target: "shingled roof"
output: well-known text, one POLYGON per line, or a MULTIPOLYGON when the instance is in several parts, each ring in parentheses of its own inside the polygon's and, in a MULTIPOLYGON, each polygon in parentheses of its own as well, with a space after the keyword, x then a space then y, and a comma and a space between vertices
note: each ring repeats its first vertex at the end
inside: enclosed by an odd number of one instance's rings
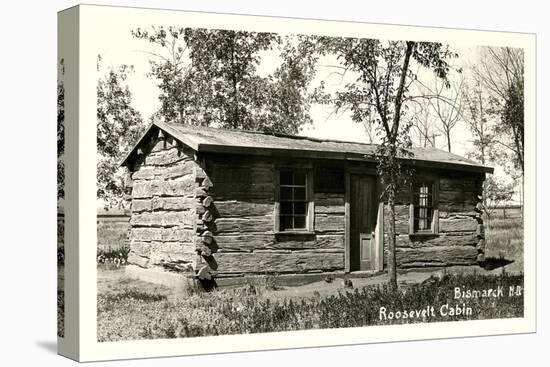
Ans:
MULTIPOLYGON (((209 127, 195 126, 166 122, 154 122, 125 158, 121 165, 128 165, 136 155, 137 150, 156 130, 160 129, 197 152, 261 155, 271 156, 280 154, 289 155, 299 158, 317 158, 351 160, 372 160, 372 156, 376 151, 376 145, 363 143, 313 138, 309 137, 232 129, 221 129, 209 127)), ((407 159, 420 166, 427 165, 431 167, 451 168, 461 170, 492 173, 494 168, 480 165, 473 161, 452 153, 434 148, 416 148, 412 148, 413 157, 407 159)))

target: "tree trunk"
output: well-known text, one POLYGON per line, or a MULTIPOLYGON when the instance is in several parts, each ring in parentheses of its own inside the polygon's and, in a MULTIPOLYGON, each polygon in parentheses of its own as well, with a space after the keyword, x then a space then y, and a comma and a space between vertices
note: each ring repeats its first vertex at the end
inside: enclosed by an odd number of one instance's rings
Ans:
MULTIPOLYGON (((395 112, 393 118, 393 124, 390 131, 389 142, 391 148, 389 153, 391 161, 391 167, 398 167, 398 153, 396 144, 399 134, 399 127, 405 87, 405 83, 411 57, 416 44, 414 41, 407 41, 399 85, 397 91, 395 102, 395 112)), ((391 290, 397 290, 396 252, 395 217, 395 199, 399 184, 399 178, 392 172, 389 182, 390 188, 388 191, 388 196, 390 208, 390 226, 388 252, 388 262, 389 284, 391 290)))
POLYGON ((395 194, 392 188, 389 192, 388 202, 390 209, 390 223, 389 230, 388 253, 388 265, 389 285, 391 290, 393 291, 397 290, 396 248, 396 241, 395 218, 395 194))

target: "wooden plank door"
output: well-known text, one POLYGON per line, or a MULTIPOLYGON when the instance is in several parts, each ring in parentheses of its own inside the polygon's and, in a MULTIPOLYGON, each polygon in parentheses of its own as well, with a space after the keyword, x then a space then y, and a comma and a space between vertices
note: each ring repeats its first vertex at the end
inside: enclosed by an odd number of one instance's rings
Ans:
POLYGON ((375 176, 363 175, 356 175, 352 174, 350 178, 350 271, 365 270, 375 270, 375 247, 374 232, 376 224, 377 205, 376 186, 376 180, 375 176))

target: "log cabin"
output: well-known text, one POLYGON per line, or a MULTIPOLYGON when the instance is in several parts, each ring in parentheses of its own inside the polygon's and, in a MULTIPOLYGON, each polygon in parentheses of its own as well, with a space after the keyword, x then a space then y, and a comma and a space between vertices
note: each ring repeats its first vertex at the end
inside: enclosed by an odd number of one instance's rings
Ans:
MULTIPOLYGON (((287 135, 192 126, 165 122, 154 122, 122 162, 128 171, 127 198, 131 202, 129 263, 135 268, 177 272, 204 279, 270 274, 308 274, 380 272, 386 269, 389 220, 389 208, 383 197, 383 187, 376 168, 375 145, 287 135)), ((479 201, 485 176, 494 170, 455 154, 432 148, 412 148, 413 157, 402 159, 414 172, 413 183, 399 193, 396 202, 396 260, 399 269, 472 265, 484 261, 484 232, 479 201)))

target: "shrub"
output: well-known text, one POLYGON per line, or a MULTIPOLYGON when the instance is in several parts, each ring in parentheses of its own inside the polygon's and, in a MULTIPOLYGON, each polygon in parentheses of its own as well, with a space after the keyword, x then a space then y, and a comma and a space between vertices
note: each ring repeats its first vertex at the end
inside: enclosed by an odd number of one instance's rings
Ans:
POLYGON ((128 255, 130 251, 129 247, 125 246, 117 249, 114 249, 110 247, 106 249, 97 249, 97 264, 112 264, 116 266, 124 265, 127 263, 128 255))
POLYGON ((57 333, 59 337, 64 337, 64 299, 64 291, 62 290, 58 290, 57 293, 57 333))
POLYGON ((62 246, 57 248, 57 262, 58 266, 60 266, 64 265, 64 261, 65 257, 64 252, 64 246, 62 246))

